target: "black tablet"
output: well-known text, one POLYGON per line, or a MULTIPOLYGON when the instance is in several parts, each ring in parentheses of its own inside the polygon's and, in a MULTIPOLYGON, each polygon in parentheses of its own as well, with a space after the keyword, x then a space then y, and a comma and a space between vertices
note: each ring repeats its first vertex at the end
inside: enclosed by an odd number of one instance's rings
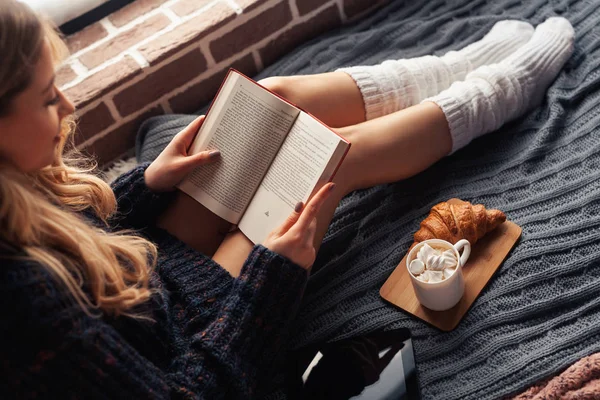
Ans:
POLYGON ((313 346, 293 352, 287 362, 287 381, 288 395, 290 399, 317 399, 340 400, 344 399, 363 400, 369 399, 420 400, 420 394, 410 332, 406 328, 382 332, 377 332, 365 335, 313 346))

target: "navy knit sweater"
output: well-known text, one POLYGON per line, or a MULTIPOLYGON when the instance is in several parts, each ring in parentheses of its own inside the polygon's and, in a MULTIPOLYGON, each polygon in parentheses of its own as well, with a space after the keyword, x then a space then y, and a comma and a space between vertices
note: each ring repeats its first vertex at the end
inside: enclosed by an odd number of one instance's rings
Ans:
POLYGON ((20 258, 21 251, 4 247, 0 252, 0 297, 2 322, 0 326, 0 353, 1 363, 0 398, 207 398, 250 398, 260 392, 282 353, 287 331, 299 305, 307 278, 306 271, 262 246, 256 246, 248 257, 238 278, 233 278, 222 267, 165 232, 152 226, 153 219, 165 205, 169 196, 152 194, 144 184, 144 166, 137 168, 118 179, 113 185, 120 213, 112 228, 135 228, 155 242, 159 249, 158 265, 152 276, 151 285, 160 290, 137 310, 152 318, 154 322, 125 317, 89 316, 75 303, 62 285, 40 264, 20 258))

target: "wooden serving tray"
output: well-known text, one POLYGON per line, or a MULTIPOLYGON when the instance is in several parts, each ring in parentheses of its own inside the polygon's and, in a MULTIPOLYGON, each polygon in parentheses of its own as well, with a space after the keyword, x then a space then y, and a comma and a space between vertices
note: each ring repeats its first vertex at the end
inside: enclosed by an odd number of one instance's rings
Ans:
MULTIPOLYGON (((452 308, 445 311, 433 311, 421 305, 416 297, 405 262, 408 252, 400 263, 381 288, 380 293, 383 299, 399 307, 405 311, 444 331, 451 331, 456 327, 518 240, 522 231, 521 227, 510 221, 506 221, 496 229, 486 235, 473 246, 470 257, 463 269, 465 284, 465 293, 459 302, 452 308)), ((450 199, 449 203, 457 202, 457 199, 450 199)))

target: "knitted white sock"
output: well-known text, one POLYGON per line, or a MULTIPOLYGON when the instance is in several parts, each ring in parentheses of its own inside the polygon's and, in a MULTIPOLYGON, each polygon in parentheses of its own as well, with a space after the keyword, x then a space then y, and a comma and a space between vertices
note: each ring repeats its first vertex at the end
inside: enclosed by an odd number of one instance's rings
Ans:
POLYGON ((374 66, 360 66, 338 69, 348 74, 354 79, 361 92, 365 105, 367 120, 383 116, 419 103, 424 99, 434 95, 449 87, 454 81, 463 80, 468 73, 481 65, 498 62, 528 41, 533 33, 533 27, 525 22, 513 20, 497 22, 487 35, 479 41, 467 46, 459 51, 450 51, 441 57, 433 56, 425 56, 411 59, 389 60, 374 66))
POLYGON ((504 124, 522 115, 542 102, 546 90, 572 53, 574 45, 574 31, 569 21, 561 17, 551 17, 538 26, 529 42, 499 63, 483 66, 468 74, 465 81, 456 82, 448 89, 433 97, 423 100, 436 103, 443 111, 448 122, 453 141, 452 153, 463 147, 475 138, 497 129, 504 124))

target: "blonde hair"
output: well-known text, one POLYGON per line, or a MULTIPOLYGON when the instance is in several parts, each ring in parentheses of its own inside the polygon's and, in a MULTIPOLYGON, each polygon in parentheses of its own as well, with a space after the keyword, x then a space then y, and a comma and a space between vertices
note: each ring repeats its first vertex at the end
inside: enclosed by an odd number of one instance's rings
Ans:
MULTIPOLYGON (((149 287, 149 274, 156 261, 156 247, 150 242, 128 231, 110 233, 91 225, 79 213, 90 208, 106 226, 116 210, 116 199, 109 185, 92 173, 97 166, 76 151, 72 138, 74 123, 70 117, 62 123, 62 141, 58 144, 53 164, 36 172, 26 174, 8 165, 0 164, 0 239, 24 251, 28 258, 38 262, 50 271, 65 287, 86 312, 93 314, 99 310, 107 314, 143 317, 130 310, 135 306, 146 301, 153 294, 149 287), (66 148, 71 149, 64 154, 66 148)), ((66 47, 51 24, 35 15, 27 6, 14 0, 4 0, 0 6, 0 54, 2 58, 0 65, 0 116, 10 112, 11 101, 30 84, 44 39, 49 39, 55 60, 61 60, 66 54, 66 47)))

